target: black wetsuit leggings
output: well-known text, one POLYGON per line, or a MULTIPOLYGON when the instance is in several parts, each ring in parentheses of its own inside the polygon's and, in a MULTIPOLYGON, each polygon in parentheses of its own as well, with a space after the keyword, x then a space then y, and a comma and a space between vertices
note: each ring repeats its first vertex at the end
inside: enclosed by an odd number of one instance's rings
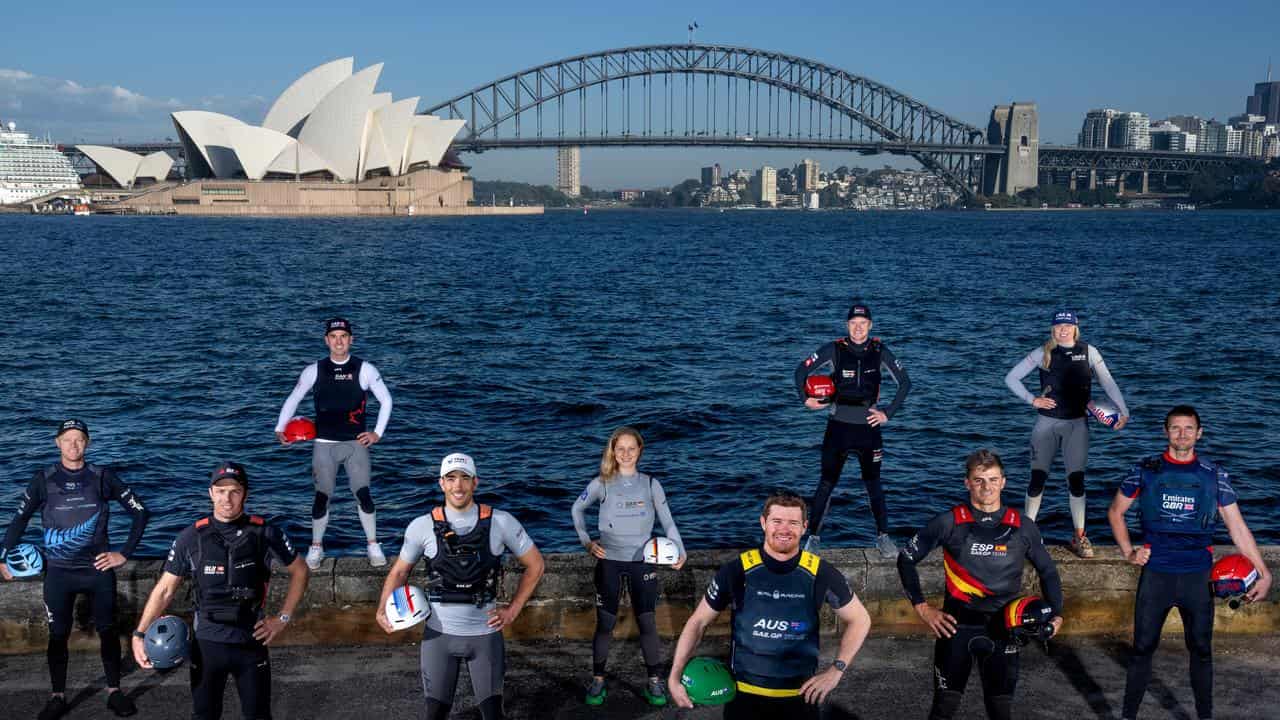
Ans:
POLYGON ((69 656, 68 641, 73 625, 73 614, 76 595, 83 593, 89 596, 92 620, 100 641, 100 654, 108 687, 118 688, 120 683, 121 646, 114 625, 116 581, 114 570, 100 572, 92 568, 81 570, 68 570, 49 566, 44 579, 43 592, 49 624, 47 657, 53 693, 64 693, 69 656))
POLYGON ((882 432, 876 427, 828 420, 822 446, 821 465, 821 478, 813 498, 809 522, 809 532, 814 535, 820 534, 831 495, 839 480, 847 458, 851 453, 857 457, 878 533, 888 532, 886 501, 881 481, 882 432))
POLYGON ((241 708, 241 719, 246 720, 271 720, 271 675, 268 649, 258 642, 240 643, 222 643, 198 638, 193 646, 190 667, 193 708, 193 720, 217 720, 222 717, 224 692, 228 677, 234 678, 241 708))
POLYGON ((1212 699, 1213 679, 1212 636, 1214 613, 1213 597, 1210 591, 1208 570, 1188 573, 1163 573, 1144 568, 1141 575, 1135 601, 1134 645, 1127 671, 1122 717, 1135 718, 1152 675, 1152 657, 1159 644, 1161 631, 1169 611, 1176 606, 1179 610, 1184 629, 1184 640, 1190 656, 1189 663, 1190 681, 1199 718, 1211 718, 1213 709, 1212 699))
POLYGON ((775 698, 758 695, 739 690, 731 701, 724 705, 723 720, 759 720, 767 718, 776 718, 790 720, 818 720, 821 706, 805 702, 803 696, 796 696, 775 698))
POLYGON ((948 720, 954 717, 959 707, 973 664, 977 663, 982 684, 987 715, 993 720, 1008 720, 1011 715, 1011 703, 1019 672, 1018 646, 1009 643, 990 629, 994 623, 989 621, 981 624, 959 624, 953 637, 936 639, 934 654, 934 694, 929 720, 948 720))
POLYGON ((655 614, 658 592, 656 568, 639 561, 620 561, 604 559, 597 561, 594 576, 596 592, 597 624, 593 640, 593 675, 604 676, 612 634, 616 623, 624 581, 627 587, 640 635, 641 647, 648 676, 660 676, 661 644, 657 631, 655 614))

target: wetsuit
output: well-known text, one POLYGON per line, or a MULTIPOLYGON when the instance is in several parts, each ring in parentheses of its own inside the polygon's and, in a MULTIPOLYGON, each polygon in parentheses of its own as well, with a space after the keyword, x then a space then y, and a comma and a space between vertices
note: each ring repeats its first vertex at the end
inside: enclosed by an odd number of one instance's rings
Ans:
POLYGON ((891 420, 910 393, 911 381, 894 354, 879 338, 871 338, 860 344, 846 338, 841 338, 825 345, 805 359, 795 370, 794 377, 796 388, 802 400, 807 399, 804 382, 812 374, 829 374, 836 387, 823 440, 821 460, 821 477, 811 504, 809 533, 819 535, 830 498, 850 453, 857 457, 878 533, 888 532, 887 507, 880 477, 883 446, 880 427, 868 425, 867 412, 873 407, 879 409, 891 420), (896 384, 897 389, 890 406, 878 408, 882 378, 885 374, 896 384))
POLYGON ((484 720, 503 718, 502 696, 505 670, 505 648, 502 633, 488 626, 489 613, 496 608, 497 585, 502 553, 508 550, 518 558, 534 548, 534 543, 517 520, 508 513, 478 504, 460 513, 444 506, 414 520, 407 528, 399 559, 412 565, 425 558, 428 566, 427 590, 432 612, 426 621, 420 656, 422 681, 428 720, 446 719, 452 707, 461 663, 466 661, 477 706, 484 720))
POLYGON ((253 637, 253 627, 263 616, 272 560, 288 567, 297 555, 287 536, 281 529, 258 516, 241 515, 238 519, 225 523, 207 516, 182 531, 174 541, 164 566, 164 572, 194 581, 194 637, 190 669, 194 720, 215 720, 222 716, 224 691, 228 677, 234 678, 241 705, 241 717, 247 720, 269 720, 271 716, 271 672, 268 648, 253 637))
POLYGON ((658 593, 657 570, 641 561, 643 546, 652 536, 655 519, 661 519, 666 536, 675 542, 682 557, 686 553, 670 511, 662 484, 645 473, 638 473, 631 476, 619 475, 607 482, 595 477, 573 504, 572 515, 576 531, 583 546, 592 543, 586 527, 586 509, 598 502, 600 543, 606 551, 606 557, 597 561, 594 573, 597 623, 593 641, 593 674, 601 677, 605 672, 612 632, 616 623, 623 583, 625 578, 640 634, 642 652, 649 677, 660 676, 661 644, 657 632, 655 614, 658 593))
POLYGON ((345 468, 351 490, 357 499, 359 516, 368 541, 376 541, 376 523, 375 506, 370 493, 371 466, 368 448, 357 442, 356 438, 367 429, 366 405, 368 392, 372 391, 379 404, 379 410, 374 431, 380 438, 384 436, 392 407, 391 395, 376 368, 358 357, 350 356, 341 364, 327 357, 306 367, 278 415, 276 432, 282 432, 308 391, 313 389, 317 434, 313 447, 313 475, 315 490, 312 512, 313 524, 312 544, 321 545, 327 526, 329 500, 335 490, 338 466, 345 468))
POLYGON ((1216 464, 1197 458, 1181 463, 1167 454, 1146 459, 1135 465, 1120 486, 1120 494, 1137 500, 1143 530, 1142 541, 1151 548, 1151 556, 1141 573, 1135 602, 1134 647, 1127 671, 1122 718, 1135 718, 1151 677, 1153 655, 1159 644, 1161 631, 1169 611, 1177 606, 1182 620, 1185 642, 1190 654, 1190 677, 1198 718, 1212 718, 1213 673, 1212 638, 1214 607, 1209 582, 1213 559, 1211 547, 1218 509, 1238 502, 1227 472, 1216 464))
POLYGON ((1034 349, 1005 376, 1005 383, 1014 394, 1030 405, 1036 397, 1023 385, 1023 377, 1039 368, 1040 396, 1053 399, 1057 404, 1053 409, 1037 409, 1038 417, 1031 436, 1031 476, 1026 496, 1026 515, 1034 520, 1037 516, 1042 495, 1054 457, 1061 448, 1068 479, 1071 511, 1074 527, 1083 529, 1085 520, 1085 475, 1089 442, 1087 417, 1094 376, 1123 417, 1130 415, 1122 396, 1097 348, 1078 340, 1071 348, 1057 346, 1052 350, 1049 368, 1044 367, 1044 348, 1034 349))
POLYGON ((786 561, 774 560, 762 547, 745 552, 720 567, 703 597, 712 610, 732 609, 732 668, 737 684, 736 698, 725 706, 725 720, 760 718, 817 719, 820 706, 806 703, 798 690, 816 673, 819 654, 819 615, 823 602, 838 610, 856 597, 838 568, 805 551, 786 561))
POLYGON ((31 518, 39 511, 44 532, 43 541, 46 568, 43 591, 49 626, 47 656, 53 692, 64 693, 68 660, 68 639, 72 626, 75 597, 81 593, 89 595, 93 622, 100 639, 100 652, 108 687, 120 687, 120 643, 114 627, 116 579, 114 569, 100 572, 94 568, 95 556, 109 551, 109 502, 114 500, 132 517, 128 541, 118 550, 126 559, 132 556, 143 534, 149 513, 140 500, 111 469, 88 464, 75 471, 69 470, 59 463, 36 472, 24 493, 4 538, 5 553, 16 548, 31 518))
POLYGON ((899 575, 907 596, 913 605, 926 602, 916 565, 938 547, 943 549, 946 594, 942 610, 957 619, 956 634, 935 641, 934 660, 934 695, 929 720, 946 720, 956 715, 974 660, 978 662, 987 715, 994 720, 1008 720, 1019 671, 1018 645, 1004 633, 999 611, 1021 594, 1024 564, 1029 560, 1039 575, 1042 594, 1057 616, 1062 616, 1063 598, 1059 575, 1034 522, 1010 507, 986 514, 965 503, 935 517, 902 550, 898 559, 899 575))

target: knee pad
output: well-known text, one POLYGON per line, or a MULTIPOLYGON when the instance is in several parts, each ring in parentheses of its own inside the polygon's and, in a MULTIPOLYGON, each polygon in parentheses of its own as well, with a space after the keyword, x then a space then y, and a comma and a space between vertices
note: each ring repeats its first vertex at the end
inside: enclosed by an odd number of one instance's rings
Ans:
POLYGON ((1069 494, 1076 497, 1083 497, 1085 494, 1085 472, 1073 472, 1068 475, 1069 494))
POLYGON ((371 514, 375 512, 375 506, 371 496, 369 487, 365 486, 355 491, 355 496, 358 502, 361 511, 367 514, 371 514))
POLYGON ((959 708, 963 697, 962 693, 953 691, 936 691, 934 697, 928 720, 951 720, 959 708))
POLYGON ((312 515, 312 519, 317 520, 323 518, 327 513, 329 499, 328 495, 320 492, 316 492, 313 502, 312 515))
POLYGON ((1046 485, 1048 478, 1048 471, 1032 469, 1030 479, 1026 494, 1031 497, 1037 497, 1042 494, 1046 485))
POLYGON ((985 701, 988 717, 992 720, 1010 720, 1011 716, 1012 699, 1012 695, 985 696, 985 701))
POLYGON ((597 608, 596 614, 597 620, 597 626, 596 630, 597 634, 604 633, 611 633, 616 625, 617 616, 601 609, 597 608))
POLYGON ((656 624, 656 615, 652 612, 637 614, 636 620, 639 630, 642 635, 656 635, 657 631, 656 624))

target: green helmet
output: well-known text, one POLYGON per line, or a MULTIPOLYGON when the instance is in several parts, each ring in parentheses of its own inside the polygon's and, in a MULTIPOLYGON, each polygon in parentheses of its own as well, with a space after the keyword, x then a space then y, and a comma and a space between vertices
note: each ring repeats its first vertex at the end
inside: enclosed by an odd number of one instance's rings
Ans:
POLYGON ((734 699, 736 692, 736 683, 728 668, 721 661, 708 657, 696 657, 689 661, 682 672, 681 681, 693 704, 712 706, 725 704, 734 699))

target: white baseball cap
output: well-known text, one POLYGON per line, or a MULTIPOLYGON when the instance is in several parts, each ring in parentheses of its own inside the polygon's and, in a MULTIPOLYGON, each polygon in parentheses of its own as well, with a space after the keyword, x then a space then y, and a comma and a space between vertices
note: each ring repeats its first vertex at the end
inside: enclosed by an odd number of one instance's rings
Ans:
POLYGON ((469 455, 462 453, 453 453, 448 455, 442 460, 440 468, 440 477, 443 477, 452 471, 460 470, 472 477, 477 477, 476 467, 474 461, 469 455))

